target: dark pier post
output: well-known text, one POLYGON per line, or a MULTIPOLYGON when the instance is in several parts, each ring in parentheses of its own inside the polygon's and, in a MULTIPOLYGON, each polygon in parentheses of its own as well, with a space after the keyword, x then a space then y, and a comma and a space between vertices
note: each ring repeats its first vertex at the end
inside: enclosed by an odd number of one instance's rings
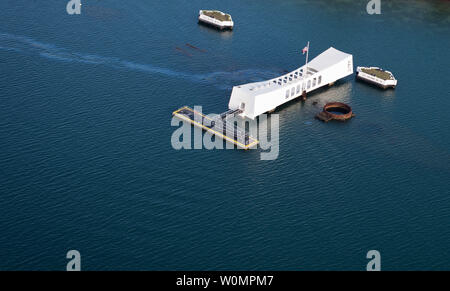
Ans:
POLYGON ((302 98, 302 101, 306 101, 307 96, 306 91, 303 91, 302 96, 301 94, 302 98))

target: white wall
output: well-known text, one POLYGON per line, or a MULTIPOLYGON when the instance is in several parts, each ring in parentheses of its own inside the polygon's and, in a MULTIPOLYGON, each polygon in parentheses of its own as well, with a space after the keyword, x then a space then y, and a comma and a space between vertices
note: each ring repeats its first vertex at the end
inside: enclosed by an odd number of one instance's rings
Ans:
POLYGON ((235 109, 240 107, 241 103, 245 103, 245 108, 243 115, 249 118, 253 119, 259 115, 271 110, 302 95, 303 84, 305 84, 305 89, 307 93, 334 82, 353 73, 353 61, 352 56, 350 56, 342 61, 303 80, 294 81, 290 83, 280 86, 276 85, 272 91, 261 90, 261 93, 249 91, 248 87, 239 88, 239 86, 233 87, 232 93, 230 98, 229 105, 229 109, 235 109), (321 83, 318 85, 318 79, 320 75, 322 78, 321 83), (300 91, 297 93, 297 85, 301 84, 300 91), (292 88, 296 88, 293 97, 291 93, 292 88), (308 81, 311 81, 311 88, 307 88, 308 81), (316 80, 316 86, 312 86, 314 77, 316 80), (286 91, 289 90, 289 97, 286 99, 286 91))

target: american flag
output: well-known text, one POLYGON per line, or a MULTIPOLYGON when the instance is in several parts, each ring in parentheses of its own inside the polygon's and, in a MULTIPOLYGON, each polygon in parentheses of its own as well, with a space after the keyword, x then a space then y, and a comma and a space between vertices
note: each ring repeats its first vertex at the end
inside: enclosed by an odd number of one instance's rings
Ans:
POLYGON ((307 46, 303 48, 302 52, 304 55, 307 51, 308 53, 308 46, 307 46))

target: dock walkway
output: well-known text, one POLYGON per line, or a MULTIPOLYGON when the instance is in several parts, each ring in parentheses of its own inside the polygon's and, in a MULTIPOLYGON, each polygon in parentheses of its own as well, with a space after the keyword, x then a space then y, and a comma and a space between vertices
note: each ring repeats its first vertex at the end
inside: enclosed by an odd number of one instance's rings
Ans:
POLYGON ((259 143, 259 141, 249 135, 235 124, 231 124, 225 120, 226 118, 239 112, 239 110, 230 110, 219 115, 216 118, 212 119, 186 106, 185 106, 173 112, 173 115, 186 121, 213 134, 217 137, 221 138, 236 145, 240 148, 247 150, 259 143))

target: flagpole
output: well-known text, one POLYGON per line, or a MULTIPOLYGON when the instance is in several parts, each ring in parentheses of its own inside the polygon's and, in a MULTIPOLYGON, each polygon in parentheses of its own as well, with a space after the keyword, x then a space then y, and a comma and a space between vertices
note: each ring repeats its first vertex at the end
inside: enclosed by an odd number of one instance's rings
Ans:
POLYGON ((306 61, 305 68, 306 66, 305 74, 305 78, 307 77, 308 65, 309 49, 310 43, 308 40, 307 48, 306 61))

